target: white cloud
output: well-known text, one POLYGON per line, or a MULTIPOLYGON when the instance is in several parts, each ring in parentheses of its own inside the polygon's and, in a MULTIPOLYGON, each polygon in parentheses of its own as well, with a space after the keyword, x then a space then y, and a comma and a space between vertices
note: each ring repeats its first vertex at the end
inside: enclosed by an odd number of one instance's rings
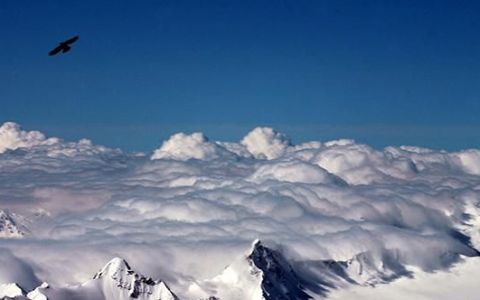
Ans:
POLYGON ((252 180, 260 182, 260 183, 266 180, 271 180, 302 183, 317 184, 334 184, 336 183, 341 184, 343 181, 319 166, 314 165, 298 160, 291 160, 287 161, 282 161, 271 163, 266 163, 260 166, 251 177, 252 180))
POLYGON ((245 146, 249 152, 258 158, 262 158, 271 159, 277 158, 281 156, 291 144, 289 139, 283 134, 277 132, 271 128, 265 127, 257 127, 245 136, 241 142, 241 144, 245 146))
POLYGON ((26 289, 32 289, 37 286, 40 282, 36 276, 34 271, 28 263, 17 257, 9 250, 0 248, 0 283, 17 283, 21 288, 26 289))
POLYGON ((53 138, 47 139, 41 132, 37 131, 23 131, 19 125, 15 123, 11 122, 5 122, 0 128, 0 154, 8 150, 14 150, 18 148, 26 148, 38 145, 51 145, 57 143, 58 139, 53 138))
POLYGON ((351 184, 368 184, 377 181, 384 180, 390 177, 401 179, 405 179, 414 176, 416 172, 414 163, 406 157, 399 157, 393 160, 387 153, 379 151, 365 145, 356 144, 351 141, 336 141, 324 144, 326 147, 317 152, 315 156, 311 159, 312 162, 339 176, 351 184))
POLYGON ((469 149, 471 150, 467 150, 459 152, 452 154, 455 156, 460 160, 460 164, 464 171, 473 175, 480 175, 480 151, 476 149, 469 149))
POLYGON ((211 142, 201 133, 197 132, 189 135, 188 134, 180 133, 171 136, 169 140, 165 141, 159 149, 155 150, 151 158, 154 159, 171 159, 182 160, 195 159, 210 160, 216 158, 223 153, 229 152, 213 142, 211 142))
MULTIPOLYGON (((259 238, 283 247, 292 261, 315 262, 331 259, 342 262, 355 261, 368 266, 372 274, 398 275, 404 266, 414 266, 427 271, 443 269, 449 266, 461 255, 472 256, 477 254, 470 244, 477 246, 479 227, 475 208, 480 205, 479 151, 474 149, 456 152, 439 151, 414 147, 390 147, 380 150, 348 140, 321 142, 316 141, 293 146, 284 135, 269 128, 256 128, 239 143, 210 141, 201 133, 174 135, 149 157, 126 153, 93 144, 89 141, 67 142, 53 138, 55 143, 43 143, 49 139, 38 133, 38 139, 28 138, 21 151, 4 151, 0 156, 0 208, 7 208, 28 218, 33 237, 17 241, 2 239, 1 244, 23 262, 29 262, 36 276, 53 284, 81 282, 88 278, 106 261, 115 256, 124 257, 142 273, 164 279, 176 292, 189 286, 193 281, 213 278, 247 249, 252 240, 259 238), (38 214, 39 209, 44 209, 51 214, 38 214)), ((0 257, 12 257, 6 252, 1 252, 0 257)), ((310 270, 315 274, 322 274, 319 270, 310 270)))

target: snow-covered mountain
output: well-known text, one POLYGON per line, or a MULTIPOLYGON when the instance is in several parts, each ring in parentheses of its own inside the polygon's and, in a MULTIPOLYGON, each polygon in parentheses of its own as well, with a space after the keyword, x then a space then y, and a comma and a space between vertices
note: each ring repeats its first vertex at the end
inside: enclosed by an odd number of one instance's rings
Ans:
POLYGON ((388 282, 409 272, 398 264, 376 266, 370 253, 363 253, 345 261, 305 261, 299 262, 288 260, 280 251, 267 247, 259 240, 255 240, 249 250, 230 264, 218 275, 208 280, 196 281, 186 285, 184 289, 178 290, 179 297, 162 281, 146 277, 134 271, 125 260, 117 257, 110 261, 88 281, 78 286, 52 287, 45 282, 28 293, 18 283, 0 284, 0 299, 33 300, 63 300, 78 299, 101 300, 126 300, 130 299, 151 300, 176 300, 180 299, 197 300, 300 300, 328 298, 329 292, 341 286, 346 287, 366 287, 388 282))
POLYGON ((27 299, 36 300, 47 300, 48 298, 41 292, 44 290, 48 289, 49 287, 48 283, 44 282, 42 284, 27 294, 27 299))
POLYGON ((117 300, 134 298, 137 299, 145 299, 172 300, 176 299, 175 295, 171 292, 164 282, 160 281, 155 281, 151 278, 148 278, 134 272, 125 260, 117 257, 111 260, 101 271, 96 274, 92 280, 84 284, 83 286, 94 286, 102 291, 106 300, 111 299, 117 299, 117 300))
POLYGON ((351 285, 343 288, 332 290, 327 299, 336 300, 370 300, 374 299, 397 300, 411 299, 420 300, 444 300, 457 299, 474 300, 479 299, 478 295, 479 291, 478 279, 480 275, 480 257, 467 258, 460 263, 456 264, 449 270, 444 270, 432 273, 423 271, 417 268, 410 268, 412 276, 406 277, 401 277, 394 281, 388 284, 376 285, 376 287, 360 285, 351 285))
MULTIPOLYGON (((249 251, 230 265, 220 274, 212 279, 190 285, 186 294, 192 299, 240 299, 265 300, 305 300, 311 298, 305 290, 299 277, 281 253, 265 246, 257 239, 249 251)), ((131 299, 154 300, 178 300, 176 296, 163 281, 157 281, 139 274, 134 271, 125 260, 116 257, 109 262, 90 280, 78 286, 68 287, 51 287, 46 282, 28 293, 15 283, 0 285, 0 296, 16 299, 45 300, 90 299, 95 300, 124 300, 131 299)))
POLYGON ((277 300, 286 299, 299 299, 297 300, 309 299, 310 297, 304 290, 297 275, 285 258, 283 257, 281 253, 266 247, 260 242, 260 241, 256 241, 253 245, 252 253, 247 257, 248 261, 260 271, 262 275, 261 285, 263 297, 265 299, 277 300))
POLYGON ((16 221, 15 215, 6 210, 0 210, 0 238, 21 238, 28 234, 28 230, 24 226, 20 224, 16 221))
POLYGON ((288 300, 292 299, 302 300, 312 298, 305 292, 298 276, 291 266, 280 252, 269 248, 263 245, 261 241, 256 240, 249 251, 224 269, 222 273, 212 279, 192 284, 188 289, 190 299, 241 299, 264 300, 288 300))
POLYGON ((120 258, 116 257, 109 262, 90 280, 80 285, 71 287, 52 287, 45 283, 27 293, 18 285, 14 283, 0 285, 0 299, 11 299, 48 300, 65 300, 78 299, 101 300, 124 300, 129 299, 152 300, 176 300, 177 298, 163 281, 157 281, 139 274, 132 270, 126 261, 120 258))
POLYGON ((13 298, 19 296, 23 296, 25 292, 22 288, 15 283, 9 283, 5 284, 0 284, 0 299, 4 299, 13 298))

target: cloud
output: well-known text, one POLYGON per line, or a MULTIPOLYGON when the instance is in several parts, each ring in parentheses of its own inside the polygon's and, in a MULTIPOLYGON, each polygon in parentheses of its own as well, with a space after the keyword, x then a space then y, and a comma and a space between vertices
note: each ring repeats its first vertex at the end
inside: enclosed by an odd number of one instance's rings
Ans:
MULTIPOLYGON (((287 258, 305 263, 326 260, 342 262, 355 261, 369 267, 372 273, 394 274, 406 266, 415 266, 427 271, 447 268, 460 256, 477 256, 479 224, 475 208, 480 205, 479 151, 475 149, 456 152, 449 152, 413 147, 388 147, 380 150, 349 140, 315 141, 294 146, 284 135, 269 128, 256 128, 237 143, 212 141, 200 133, 173 135, 149 156, 140 156, 96 145, 86 140, 66 142, 61 139, 43 137, 16 149, 12 147, 0 154, 0 207, 23 215, 33 235, 20 241, 2 240, 2 246, 30 265, 37 277, 55 284, 82 282, 96 272, 98 267, 115 256, 123 257, 144 274, 164 279, 176 292, 196 281, 214 277, 246 250, 252 241, 258 238, 284 248, 287 258), (51 138, 55 143, 43 143, 51 138)), ((3 251, 0 257, 11 257, 3 251)))
POLYGON ((40 282, 32 268, 28 263, 19 258, 12 254, 9 250, 0 248, 0 263, 2 267, 0 269, 0 283, 16 283, 22 288, 27 290, 32 289, 37 286, 40 282))
POLYGON ((280 157, 286 150, 291 144, 290 140, 283 134, 277 132, 271 128, 265 127, 257 127, 249 133, 242 139, 241 144, 245 146, 249 152, 257 158, 261 158, 272 159, 280 157))
POLYGON ((11 122, 5 122, 0 128, 0 154, 8 150, 14 150, 18 148, 31 147, 37 145, 50 145, 54 144, 58 142, 58 140, 54 138, 47 139, 41 132, 37 131, 23 131, 19 125, 15 123, 11 122))
POLYGON ((208 140, 202 133, 197 132, 189 135, 188 134, 180 133, 171 136, 169 140, 165 141, 159 149, 155 150, 151 158, 152 159, 167 159, 184 160, 193 159, 210 160, 218 157, 222 154, 228 153, 229 151, 208 140))
POLYGON ((387 153, 376 150, 366 145, 357 144, 350 140, 341 140, 326 143, 324 148, 316 152, 315 156, 311 158, 311 162, 316 164, 352 184, 368 184, 377 181, 384 180, 391 177, 400 179, 404 179, 416 175, 416 168, 414 163, 407 157, 399 157, 392 159, 387 153))
POLYGON ((480 151, 476 149, 471 149, 463 151, 462 151, 452 154, 459 159, 460 163, 460 165, 464 171, 470 174, 475 175, 480 175, 480 151))
POLYGON ((322 184, 341 184, 345 182, 322 168, 318 166, 307 163, 303 161, 295 160, 290 160, 288 161, 282 161, 271 163, 266 163, 259 167, 251 177, 252 181, 262 182, 269 180, 282 181, 295 183, 322 184))

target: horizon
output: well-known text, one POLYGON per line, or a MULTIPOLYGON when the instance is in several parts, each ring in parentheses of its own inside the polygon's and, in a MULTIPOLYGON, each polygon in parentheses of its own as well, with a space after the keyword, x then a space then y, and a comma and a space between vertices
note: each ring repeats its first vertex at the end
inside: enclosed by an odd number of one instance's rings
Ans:
POLYGON ((389 145, 414 144, 429 148, 454 150, 480 147, 480 137, 474 133, 480 128, 480 80, 477 73, 480 68, 480 22, 474 12, 480 10, 480 2, 466 1, 459 5, 450 1, 414 1, 294 2, 286 0, 273 4, 267 1, 212 1, 201 3, 193 1, 175 1, 147 2, 141 5, 120 1, 115 3, 86 1, 73 4, 52 0, 44 3, 33 3, 26 1, 3 1, 0 5, 0 60, 1 102, 0 122, 11 120, 26 127, 73 139, 88 136, 105 145, 141 151, 155 147, 154 138, 163 140, 174 132, 199 131, 214 139, 232 140, 256 126, 269 126, 286 133, 296 141, 350 138, 379 148, 389 145), (80 38, 68 53, 48 57, 48 52, 60 42, 78 33, 80 38), (147 128, 151 134, 135 128, 147 128))
POLYGON ((173 135, 180 133, 191 134, 197 132, 204 134, 209 140, 221 142, 238 142, 257 127, 267 127, 287 136, 294 145, 315 141, 324 143, 329 141, 345 139, 353 140, 358 144, 364 144, 378 150, 388 147, 413 146, 435 150, 458 151, 479 148, 460 144, 455 147, 451 146, 451 142, 442 139, 455 131, 460 131, 464 133, 463 138, 475 138, 480 128, 464 126, 455 128, 419 126, 415 127, 407 126, 387 126, 375 125, 358 127, 354 126, 330 126, 326 125, 306 126, 286 126, 276 125, 254 126, 232 124, 228 126, 223 125, 221 129, 212 124, 203 126, 206 131, 195 130, 202 127, 189 124, 181 124, 176 127, 156 125, 148 126, 135 126, 111 128, 107 126, 83 126, 74 130, 46 126, 38 128, 24 126, 17 121, 0 122, 0 126, 7 122, 12 122, 21 126, 23 131, 39 131, 47 137, 54 137, 73 142, 83 139, 91 140, 95 144, 113 148, 117 148, 127 152, 153 152, 173 135), (372 132, 372 128, 378 130, 377 135, 383 136, 383 142, 373 141, 361 131, 367 131, 372 132), (425 144, 421 143, 425 134, 434 132, 434 131, 445 135, 436 135, 435 143, 425 144), (395 143, 396 137, 395 133, 410 137, 411 143, 395 143), (114 137, 108 134, 116 130, 122 130, 125 135, 114 137), (142 142, 131 143, 138 135, 142 142), (122 142, 125 137, 130 138, 128 143, 122 142), (344 131, 348 134, 338 134, 344 131), (177 128, 184 128, 178 131, 177 128))

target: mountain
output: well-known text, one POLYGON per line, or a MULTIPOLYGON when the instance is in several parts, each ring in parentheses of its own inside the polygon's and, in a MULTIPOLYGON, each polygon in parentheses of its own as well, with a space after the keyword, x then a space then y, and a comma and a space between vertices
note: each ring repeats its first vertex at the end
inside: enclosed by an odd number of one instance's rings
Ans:
POLYGON ((99 272, 95 275, 92 281, 88 282, 83 285, 87 285, 90 283, 97 284, 100 288, 105 296, 105 300, 117 300, 135 298, 133 299, 166 300, 175 300, 176 296, 171 292, 164 282, 160 281, 155 281, 151 278, 148 278, 134 272, 125 260, 117 257, 113 259, 99 272))
POLYGON ((280 252, 265 247, 258 239, 253 245, 251 254, 247 258, 255 267, 259 269, 262 274, 262 280, 261 284, 263 297, 267 300, 286 300, 295 299, 302 300, 312 298, 306 293, 305 293, 298 276, 287 261, 280 252))
POLYGON ((455 264, 447 270, 439 270, 434 272, 424 271, 416 267, 410 267, 412 272, 412 276, 400 278, 387 284, 373 286, 365 285, 353 285, 343 288, 332 290, 328 298, 332 300, 368 300, 377 299, 400 300, 410 299, 421 300, 439 300, 461 299, 470 300, 479 299, 478 294, 479 290, 478 281, 480 274, 480 257, 465 258, 459 263, 455 264))
POLYGON ((0 238, 22 238, 28 234, 28 230, 23 226, 16 221, 15 215, 11 213, 7 210, 0 210, 0 238))
POLYGON ((256 240, 247 254, 239 258, 230 265, 224 269, 222 273, 210 280, 192 284, 189 288, 189 298, 212 299, 224 299, 231 300, 235 299, 262 300, 304 300, 312 298, 305 291, 297 274, 280 252, 269 248, 265 246, 258 240, 256 240))
POLYGON ((177 300, 177 298, 170 290, 164 282, 145 277, 132 270, 126 261, 120 258, 114 258, 109 262, 90 280, 78 286, 57 288, 51 287, 46 283, 43 284, 27 294, 16 284, 0 285, 0 299, 5 299, 1 297, 9 297, 18 300, 22 299, 37 300, 71 300, 75 299, 104 300, 125 300, 129 299, 150 300, 177 300))
POLYGON ((405 275, 405 276, 409 275, 409 271, 394 258, 392 253, 384 253, 382 259, 378 262, 372 257, 371 253, 363 252, 344 262, 340 262, 345 269, 345 272, 351 280, 360 285, 369 285, 373 286, 382 283, 386 283, 405 275))
POLYGON ((48 289, 49 287, 48 283, 44 282, 39 286, 27 294, 27 299, 36 300, 48 300, 46 296, 42 293, 42 290, 48 289))
POLYGON ((23 289, 15 283, 10 283, 6 284, 0 284, 0 299, 11 298, 17 297, 18 296, 22 296, 24 293, 23 289))
MULTIPOLYGON (((324 297, 333 289, 343 284, 351 284, 361 286, 368 286, 391 281, 407 271, 386 253, 379 264, 369 253, 361 253, 351 259, 344 261, 323 260, 316 261, 288 262, 282 252, 265 246, 261 241, 256 240, 245 254, 237 258, 218 275, 211 279, 190 283, 178 289, 183 299, 196 300, 304 300, 313 299, 312 295, 319 297, 324 297)), ((125 260, 117 257, 110 261, 88 281, 80 285, 71 287, 51 287, 45 283, 26 294, 18 284, 0 285, 0 299, 7 296, 19 300, 23 299, 32 300, 71 300, 78 299, 101 300, 128 300, 132 299, 147 300, 179 300, 163 281, 155 280, 135 272, 125 260)))

